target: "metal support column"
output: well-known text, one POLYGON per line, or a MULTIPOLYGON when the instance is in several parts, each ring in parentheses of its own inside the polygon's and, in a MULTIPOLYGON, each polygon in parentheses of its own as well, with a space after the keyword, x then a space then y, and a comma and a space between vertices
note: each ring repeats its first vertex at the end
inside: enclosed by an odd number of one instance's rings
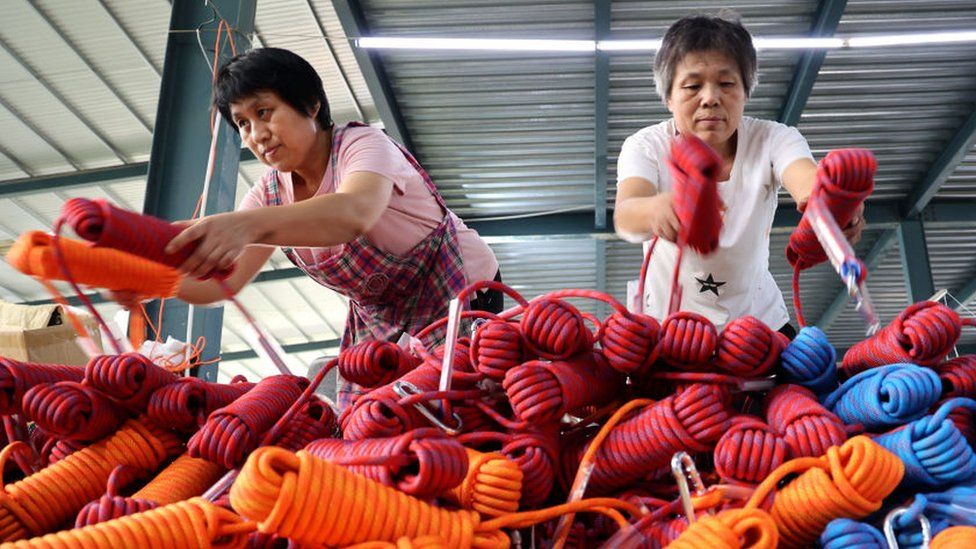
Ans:
MULTIPOLYGON (((165 57, 162 80, 149 166, 144 212, 168 220, 190 219, 203 188, 211 140, 210 109, 213 45, 219 19, 223 18, 236 30, 235 41, 241 49, 247 41, 239 36, 253 33, 256 0, 174 0, 165 57), (209 62, 205 58, 193 30, 199 28, 209 62)), ((220 123, 214 172, 205 207, 207 213, 230 211, 234 206, 240 150, 240 136, 225 122, 220 123)), ((202 360, 214 358, 220 351, 223 307, 211 308, 194 308, 189 344, 204 335, 207 343, 202 360)), ((187 304, 174 300, 167 304, 160 334, 186 341, 190 308, 187 304)), ((211 381, 216 380, 216 365, 201 368, 197 375, 211 381)), ((222 58, 230 58, 230 46, 221 46, 222 58)))
POLYGON ((915 219, 910 219, 902 222, 899 227, 899 233, 902 265, 909 298, 911 303, 927 300, 935 292, 923 224, 921 220, 915 219))
MULTIPOLYGON (((597 50, 595 54, 594 69, 594 104, 595 108, 594 127, 595 140, 594 145, 595 160, 594 169, 594 229, 607 229, 607 183, 608 171, 607 167, 609 111, 610 59, 606 51, 597 50)), ((611 2, 598 0, 594 6, 595 38, 598 42, 609 38, 611 29, 611 2)))

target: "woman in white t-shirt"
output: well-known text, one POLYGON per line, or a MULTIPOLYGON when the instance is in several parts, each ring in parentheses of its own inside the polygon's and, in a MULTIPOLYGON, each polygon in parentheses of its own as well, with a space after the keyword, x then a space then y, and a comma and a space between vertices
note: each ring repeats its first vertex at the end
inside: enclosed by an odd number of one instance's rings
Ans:
MULTIPOLYGON (((768 269, 769 240, 780 184, 790 193, 801 212, 814 185, 816 166, 807 142, 796 129, 778 123, 743 116, 744 106, 755 85, 757 61, 750 34, 740 23, 713 16, 694 16, 681 19, 669 28, 655 57, 654 72, 656 89, 674 118, 642 129, 625 140, 618 161, 618 185, 614 218, 618 235, 631 242, 643 242, 659 236, 645 280, 644 312, 660 320, 667 314, 679 224, 672 205, 672 180, 666 163, 672 139, 679 134, 694 135, 710 145, 722 160, 718 188, 723 204, 723 224, 718 249, 707 257, 686 249, 678 280, 682 287, 681 309, 704 315, 719 328, 740 316, 751 315, 791 337, 795 334, 782 295, 768 269)), ((861 209, 844 232, 853 243, 858 240, 864 223, 861 209)))

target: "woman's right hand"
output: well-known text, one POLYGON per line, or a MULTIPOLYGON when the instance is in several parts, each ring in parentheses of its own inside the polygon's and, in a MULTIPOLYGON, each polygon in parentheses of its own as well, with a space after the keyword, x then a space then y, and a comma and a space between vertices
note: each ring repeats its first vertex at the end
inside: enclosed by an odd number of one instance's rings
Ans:
POLYGON ((672 242, 676 242, 680 228, 680 223, 674 210, 673 205, 673 197, 671 192, 662 192, 650 197, 650 207, 646 209, 649 220, 650 228, 654 235, 672 242))

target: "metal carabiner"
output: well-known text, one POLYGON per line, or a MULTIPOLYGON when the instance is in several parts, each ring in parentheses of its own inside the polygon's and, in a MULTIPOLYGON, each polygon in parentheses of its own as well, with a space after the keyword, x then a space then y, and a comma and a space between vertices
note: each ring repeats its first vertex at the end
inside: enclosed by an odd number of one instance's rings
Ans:
MULTIPOLYGON (((461 417, 455 412, 453 416, 456 426, 451 428, 445 424, 422 402, 413 403, 414 408, 434 425, 442 430, 451 437, 460 434, 463 424, 461 417)), ((394 381, 392 389, 395 393, 402 398, 418 395, 422 392, 413 384, 402 380, 394 381)))
POLYGON ((694 488, 695 496, 701 496, 706 493, 706 489, 699 473, 692 459, 688 453, 682 451, 675 454, 671 461, 671 465, 672 473, 675 478, 678 485, 680 497, 689 524, 695 521, 696 517, 689 487, 689 477, 694 488))
MULTIPOLYGON (((894 520, 903 515, 909 512, 909 509, 903 507, 894 509, 885 516, 883 528, 884 533, 889 549, 898 549, 899 545, 894 530, 894 520)), ((922 542, 921 549, 928 549, 931 541, 931 526, 929 521, 923 514, 919 514, 918 519, 921 525, 922 535, 922 542)))

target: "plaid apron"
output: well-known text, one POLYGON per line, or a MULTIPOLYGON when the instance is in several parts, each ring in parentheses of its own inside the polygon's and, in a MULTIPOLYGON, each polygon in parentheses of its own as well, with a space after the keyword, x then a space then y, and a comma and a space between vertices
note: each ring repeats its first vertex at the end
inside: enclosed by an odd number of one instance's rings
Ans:
MULTIPOLYGON (((418 172, 444 213, 441 223, 408 253, 401 256, 382 251, 364 235, 343 245, 341 251, 317 263, 308 264, 291 248, 281 248, 289 260, 318 283, 348 298, 350 307, 340 349, 345 349, 357 343, 374 340, 396 341, 403 332, 415 334, 432 322, 446 315, 448 304, 466 285, 459 242, 450 212, 429 176, 409 151, 394 141, 404 156, 418 172)), ((330 163, 333 170, 333 184, 337 188, 337 154, 346 128, 363 124, 354 122, 334 130, 330 163)), ((339 378, 338 405, 344 410, 361 392, 358 387, 339 378)), ((278 174, 275 170, 266 190, 266 205, 277 206, 282 205, 278 183, 278 174)))

